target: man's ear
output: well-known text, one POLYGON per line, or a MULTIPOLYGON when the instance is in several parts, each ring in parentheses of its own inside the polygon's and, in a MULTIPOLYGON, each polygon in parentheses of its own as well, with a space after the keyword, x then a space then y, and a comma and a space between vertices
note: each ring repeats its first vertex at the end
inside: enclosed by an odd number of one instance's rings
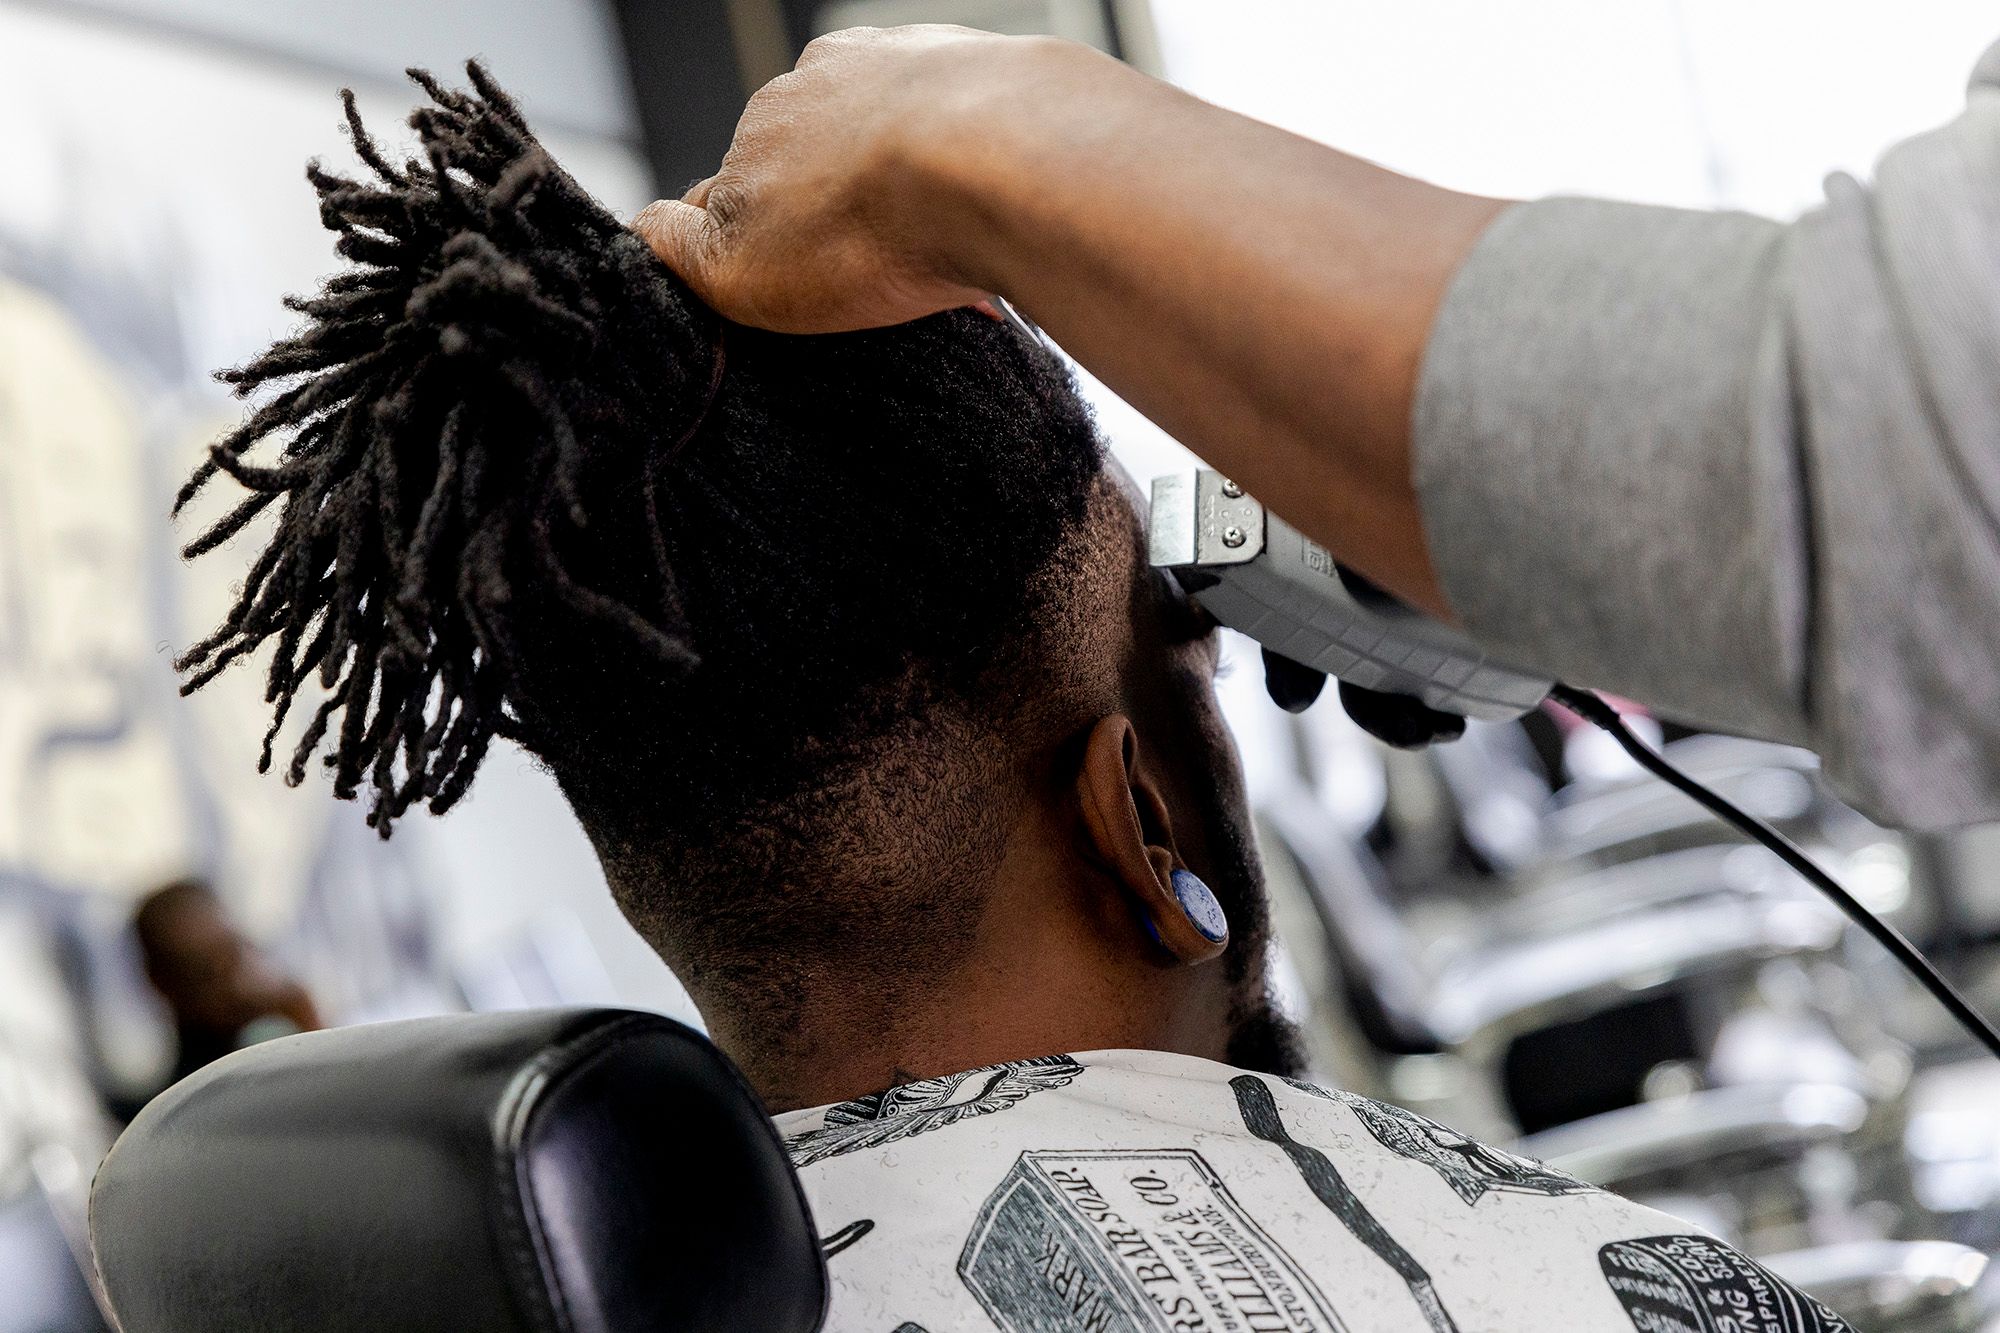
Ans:
MULTIPOLYGON (((1220 957, 1227 945, 1226 924, 1220 938, 1212 938, 1196 923, 1174 881, 1175 871, 1187 872, 1174 846, 1170 815, 1158 781, 1141 760, 1137 731, 1127 716, 1112 713, 1095 724, 1087 741, 1077 781, 1078 796, 1096 860, 1105 867, 1128 895, 1162 947, 1185 965, 1220 957)), ((1219 911, 1206 915, 1219 921, 1219 911)))

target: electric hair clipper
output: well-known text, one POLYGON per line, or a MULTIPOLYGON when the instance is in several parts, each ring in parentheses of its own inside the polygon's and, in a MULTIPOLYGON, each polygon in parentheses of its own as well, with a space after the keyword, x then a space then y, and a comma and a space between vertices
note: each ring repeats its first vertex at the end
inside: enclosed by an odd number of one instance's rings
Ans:
POLYGON ((1889 953, 1987 1050, 2000 1057, 2000 1032, 1892 925, 1878 918, 1782 833, 1691 778, 1639 740, 1601 696, 1495 661, 1467 637, 1420 614, 1338 565, 1327 551, 1275 516, 1216 471, 1159 476, 1153 483, 1149 540, 1151 564, 1168 571, 1211 616, 1263 644, 1273 700, 1296 711, 1312 698, 1272 676, 1324 673, 1342 681, 1342 701, 1358 724, 1393 744, 1422 744, 1454 734, 1448 725, 1468 716, 1501 722, 1520 716, 1548 698, 1606 731, 1638 764, 1768 849, 1819 890, 1889 953), (1428 714, 1400 735, 1395 709, 1428 714))
POLYGON ((1506 721, 1534 709, 1551 691, 1553 680, 1496 661, 1468 637, 1415 611, 1338 564, 1332 556, 1219 473, 1206 470, 1160 476, 1153 481, 1149 531, 1150 563, 1166 570, 1220 623, 1248 635, 1273 653, 1367 691, 1412 697, 1437 712, 1506 721))

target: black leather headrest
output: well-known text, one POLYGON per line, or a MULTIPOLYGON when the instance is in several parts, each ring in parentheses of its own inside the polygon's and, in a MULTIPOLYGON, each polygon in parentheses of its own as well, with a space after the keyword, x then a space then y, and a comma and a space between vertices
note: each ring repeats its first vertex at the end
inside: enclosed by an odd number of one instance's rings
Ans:
POLYGON ((828 1292, 817 1232, 771 1120, 732 1065, 699 1034, 659 1016, 611 1009, 451 1016, 346 1028, 283 1038, 236 1053, 182 1081, 144 1108, 104 1161, 93 1187, 91 1227, 101 1276, 126 1333, 533 1330, 537 1333, 625 1333, 632 1330, 817 1330, 828 1292))

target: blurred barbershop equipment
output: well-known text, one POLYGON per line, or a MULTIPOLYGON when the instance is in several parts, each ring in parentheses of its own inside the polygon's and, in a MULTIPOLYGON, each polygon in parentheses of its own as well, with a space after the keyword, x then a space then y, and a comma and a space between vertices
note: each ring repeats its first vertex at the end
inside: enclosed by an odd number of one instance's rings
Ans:
MULTIPOLYGON (((1312 713, 1291 721, 1295 780, 1260 806, 1268 874, 1290 917, 1283 938, 1311 1034, 1343 1033, 1317 1053, 1338 1080, 1712 1229, 1869 1328, 1978 1329, 1994 1318, 1987 1260, 1997 1243, 2000 1070, 1889 959, 1783 865, 1635 767, 1600 735, 1536 712, 1518 723, 1473 724, 1459 745, 1358 757, 1339 725, 1312 713), (1381 760, 1370 801, 1354 799, 1370 757, 1381 760)), ((1803 751, 1721 736, 1678 734, 1664 749, 1686 771, 1783 830, 1966 981, 1990 996, 1998 901, 1971 848, 1882 830, 1828 795, 1803 751)))

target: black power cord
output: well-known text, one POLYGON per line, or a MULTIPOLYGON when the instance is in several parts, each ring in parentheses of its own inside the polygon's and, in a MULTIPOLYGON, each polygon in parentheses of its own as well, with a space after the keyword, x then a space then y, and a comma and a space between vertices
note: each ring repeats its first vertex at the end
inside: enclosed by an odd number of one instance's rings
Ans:
POLYGON ((1781 832, 1686 775, 1639 739, 1610 705, 1593 692, 1557 683, 1549 697, 1572 713, 1606 731, 1639 765, 1770 850, 1837 905, 1846 916, 1881 945, 1986 1049, 2000 1058, 2000 1032, 1974 1008, 1905 936, 1868 910, 1781 832))

